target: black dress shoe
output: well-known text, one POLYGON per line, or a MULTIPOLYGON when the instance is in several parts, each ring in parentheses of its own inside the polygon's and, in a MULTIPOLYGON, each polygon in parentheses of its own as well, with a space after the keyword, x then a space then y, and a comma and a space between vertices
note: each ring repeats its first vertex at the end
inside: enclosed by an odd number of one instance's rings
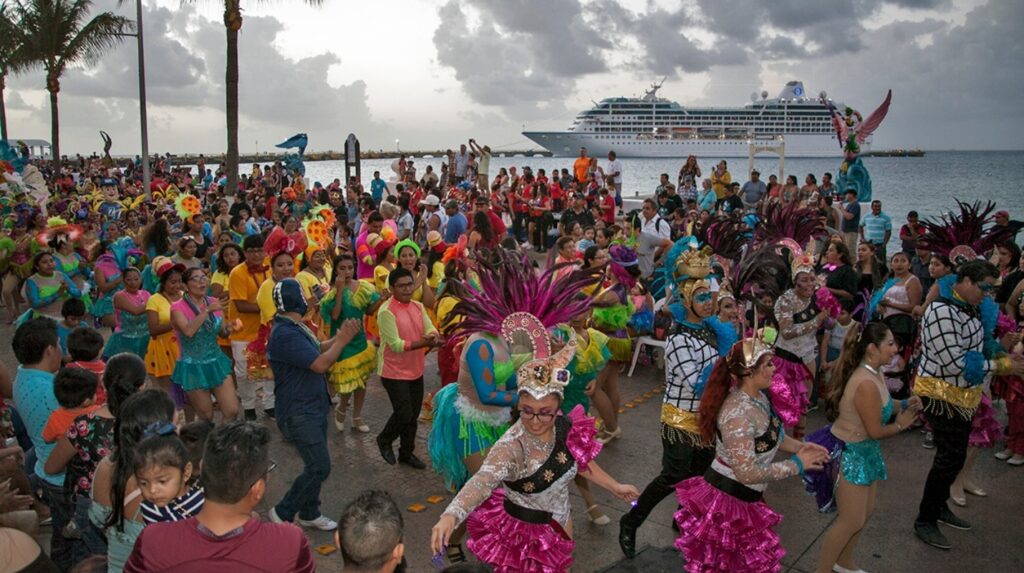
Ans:
POLYGON ((426 469, 426 464, 421 460, 413 454, 399 458, 399 462, 403 464, 411 467, 418 470, 426 469))
POLYGON ((937 522, 952 528, 964 531, 969 531, 971 528, 971 524, 965 520, 958 517, 949 510, 948 507, 943 507, 937 522))
POLYGON ((385 462, 391 465, 396 465, 397 461, 393 450, 391 444, 385 442, 380 435, 376 439, 376 441, 381 455, 385 462))
POLYGON ((626 557, 631 559, 635 557, 636 551, 636 535, 637 527, 627 520, 628 513, 620 519, 620 529, 618 538, 620 547, 623 553, 626 557))
POLYGON ((951 549, 951 545, 935 523, 921 522, 919 521, 914 523, 914 530, 917 537, 927 544, 940 549, 947 550, 951 549))

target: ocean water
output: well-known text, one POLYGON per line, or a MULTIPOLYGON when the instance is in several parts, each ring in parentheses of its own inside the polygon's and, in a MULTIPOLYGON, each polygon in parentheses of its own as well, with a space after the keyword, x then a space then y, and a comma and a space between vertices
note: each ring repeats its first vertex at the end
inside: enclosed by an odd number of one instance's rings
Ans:
MULTIPOLYGON (((938 216, 955 208, 954 198, 969 202, 990 200, 1010 211, 1012 219, 1024 219, 1024 151, 929 151, 922 157, 868 157, 863 160, 873 180, 873 198, 882 201, 883 211, 891 216, 895 227, 904 223, 907 211, 917 210, 922 218, 938 216)), ((668 173, 673 184, 683 159, 646 159, 628 158, 620 160, 623 166, 623 196, 628 199, 640 199, 653 195, 661 173, 668 173)), ((802 186, 806 174, 813 173, 820 180, 824 172, 837 173, 842 160, 838 158, 786 158, 785 175, 794 174, 802 186)), ((535 171, 543 167, 549 174, 554 168, 571 168, 573 158, 530 157, 523 156, 504 157, 494 156, 489 167, 493 178, 499 167, 529 166, 535 171)), ((311 182, 320 181, 326 185, 335 178, 344 178, 344 163, 340 161, 306 162, 307 176, 311 182)), ((391 167, 393 159, 363 160, 361 168, 362 181, 367 188, 374 170, 379 170, 383 179, 393 176, 391 167)), ((754 166, 766 181, 769 174, 778 173, 779 162, 775 157, 764 155, 755 158, 754 166)), ((747 158, 729 158, 728 165, 734 181, 745 182, 748 165, 747 158)), ((422 175, 428 163, 438 170, 443 158, 418 158, 414 159, 418 175, 422 175)), ((699 156, 698 163, 706 178, 720 158, 699 156)), ((248 172, 252 166, 244 165, 241 171, 248 172)))

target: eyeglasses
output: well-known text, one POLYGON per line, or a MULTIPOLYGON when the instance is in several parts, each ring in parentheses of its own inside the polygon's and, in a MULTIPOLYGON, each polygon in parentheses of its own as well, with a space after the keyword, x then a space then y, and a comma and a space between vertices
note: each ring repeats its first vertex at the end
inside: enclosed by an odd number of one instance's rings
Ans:
POLYGON ((989 293, 993 291, 994 285, 990 283, 985 282, 981 283, 977 283, 978 288, 984 293, 989 293))
POLYGON ((527 420, 537 419, 542 422, 550 422, 558 415, 554 413, 536 412, 528 408, 522 408, 520 411, 520 419, 527 420))
POLYGON ((277 462, 271 460, 267 468, 261 475, 251 482, 249 486, 250 488, 256 483, 262 479, 267 478, 269 474, 275 470, 278 466, 277 462))

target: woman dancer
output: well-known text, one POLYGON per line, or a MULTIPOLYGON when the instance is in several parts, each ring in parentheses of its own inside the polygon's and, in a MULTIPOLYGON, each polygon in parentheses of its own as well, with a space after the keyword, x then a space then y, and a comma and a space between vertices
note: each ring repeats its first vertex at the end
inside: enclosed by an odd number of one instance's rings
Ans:
POLYGON ((184 405, 183 396, 176 395, 172 390, 171 377, 180 354, 180 347, 171 322, 171 306, 182 297, 182 273, 184 269, 180 264, 176 264, 166 257, 156 257, 150 265, 154 275, 159 278, 159 290, 147 299, 146 303, 147 319, 150 337, 145 356, 147 371, 154 380, 157 386, 175 398, 176 408, 181 409, 184 405))
POLYGON ((184 294, 181 299, 171 305, 171 318, 181 349, 181 355, 174 369, 172 380, 186 392, 190 403, 200 419, 212 421, 214 412, 211 394, 216 397, 224 422, 235 420, 238 410, 238 400, 231 374, 232 370, 231 362, 219 348, 216 342, 218 338, 225 338, 231 333, 233 324, 224 324, 220 299, 206 296, 209 281, 205 271, 200 268, 190 268, 183 273, 184 294))
MULTIPOLYGON (((517 367, 536 355, 545 356, 548 351, 547 329, 581 313, 590 304, 587 300, 577 298, 580 291, 600 280, 600 270, 581 272, 556 281, 551 280, 555 271, 550 269, 538 277, 527 258, 512 253, 496 252, 493 264, 479 264, 473 278, 479 288, 470 285, 469 277, 460 284, 462 295, 449 314, 450 320, 444 325, 450 341, 462 343, 457 382, 444 387, 435 394, 433 427, 428 440, 433 468, 444 477, 447 488, 457 492, 480 468, 490 449, 511 424, 511 408, 517 401, 517 367)), ((462 533, 461 529, 447 539, 449 561, 460 561, 466 559, 459 544, 462 533)))
MULTIPOLYGON (((362 410, 365 398, 366 381, 377 368, 376 348, 367 339, 365 331, 361 330, 345 347, 329 371, 328 380, 332 391, 340 397, 334 413, 334 423, 338 431, 343 431, 350 396, 354 394, 352 428, 365 434, 371 430, 362 419, 362 410)), ((357 318, 362 326, 364 317, 374 313, 387 296, 381 297, 368 280, 355 279, 355 259, 344 255, 336 259, 333 266, 334 278, 334 288, 322 299, 320 309, 324 326, 333 337, 346 319, 357 318)))
POLYGON ((898 349, 894 336, 885 323, 873 322, 863 328, 855 324, 846 335, 841 356, 828 391, 827 408, 830 418, 836 417, 836 421, 810 435, 807 441, 821 445, 830 451, 831 458, 822 471, 809 470, 804 477, 808 490, 815 495, 820 511, 829 511, 838 507, 838 517, 826 533, 817 568, 818 573, 855 573, 861 570, 855 565, 854 555, 860 535, 874 509, 879 481, 888 478, 879 440, 891 437, 905 430, 913 423, 921 406, 921 398, 915 397, 897 403, 890 398, 880 368, 891 361, 898 349))
POLYGON ((682 481, 676 487, 680 509, 675 515, 681 534, 675 543, 686 558, 685 569, 691 573, 731 572, 766 573, 779 571, 785 551, 772 527, 782 520, 764 501, 762 496, 769 483, 797 475, 808 469, 820 469, 829 456, 822 446, 802 442, 784 434, 782 422, 774 412, 764 391, 771 385, 775 368, 770 343, 775 333, 767 328, 759 336, 738 342, 714 367, 701 400, 699 419, 701 436, 708 441, 715 441, 716 453, 710 468, 704 475, 682 481), (773 462, 778 450, 793 454, 788 460, 773 462))
POLYGON ((629 292, 636 283, 640 273, 636 251, 622 245, 614 245, 607 250, 610 258, 608 285, 595 296, 593 306, 593 324, 598 330, 607 335, 611 359, 598 377, 594 396, 594 402, 603 422, 603 427, 597 439, 604 444, 621 436, 622 432, 618 422, 618 411, 620 404, 618 381, 620 370, 632 360, 632 343, 626 327, 634 311, 629 292))
POLYGON ((774 313, 779 325, 779 337, 775 348, 774 371, 770 393, 773 408, 786 427, 793 429, 792 435, 799 440, 804 434, 804 416, 810 402, 808 397, 815 375, 815 362, 818 352, 817 331, 829 317, 825 310, 819 310, 815 296, 816 282, 812 258, 808 252, 795 256, 792 265, 792 278, 795 284, 775 302, 774 313))
POLYGON ((28 302, 31 310, 22 316, 26 319, 45 316, 53 319, 59 323, 62 319, 60 311, 62 303, 69 298, 81 296, 81 292, 72 280, 65 274, 57 270, 57 264, 53 255, 47 251, 38 253, 34 258, 32 266, 34 273, 26 279, 22 287, 23 295, 28 302))
POLYGON ((142 280, 140 271, 132 266, 121 273, 124 289, 116 292, 113 299, 114 316, 116 320, 114 332, 107 341, 103 354, 107 359, 119 353, 126 352, 142 357, 146 356, 150 335, 148 324, 147 305, 150 293, 141 289, 142 280))
POLYGON ((602 446, 595 439, 594 421, 585 415, 580 405, 567 416, 560 415, 560 405, 569 374, 565 369, 575 354, 576 344, 574 336, 561 350, 551 356, 527 362, 518 369, 520 418, 494 445, 480 469, 454 498, 432 530, 431 548, 438 555, 444 550, 456 526, 465 519, 470 538, 468 546, 480 560, 488 564, 498 573, 533 571, 549 573, 565 571, 571 567, 574 546, 567 485, 578 473, 627 502, 637 498, 636 487, 617 482, 593 461, 602 446))

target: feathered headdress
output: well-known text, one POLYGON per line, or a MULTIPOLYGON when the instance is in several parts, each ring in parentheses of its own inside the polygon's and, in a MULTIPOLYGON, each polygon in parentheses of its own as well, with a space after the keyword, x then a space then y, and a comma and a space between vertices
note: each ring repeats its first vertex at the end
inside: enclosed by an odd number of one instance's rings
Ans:
POLYGON ((499 337, 505 318, 519 312, 529 313, 538 319, 545 328, 551 328, 580 314, 590 305, 590 299, 579 297, 579 293, 598 284, 602 276, 601 269, 584 269, 573 272, 554 280, 560 266, 548 268, 538 277, 528 256, 504 251, 496 251, 491 261, 478 260, 477 271, 478 289, 467 285, 467 296, 459 301, 448 316, 462 318, 457 324, 446 324, 452 338, 463 339, 477 332, 485 332, 499 337))
POLYGON ((1007 227, 984 227, 994 219, 990 216, 996 207, 993 202, 986 202, 983 207, 980 201, 969 204, 956 199, 960 214, 948 213, 936 218, 929 219, 921 222, 926 232, 918 242, 933 252, 948 257, 955 265, 984 256, 1001 243, 1012 238, 1012 233, 1007 227))
POLYGON ((752 302, 763 313, 770 314, 773 309, 769 306, 762 304, 759 298, 766 296, 770 297, 773 301, 783 294, 790 286, 790 276, 791 270, 784 259, 778 253, 774 245, 764 245, 747 253, 733 269, 730 281, 737 289, 734 293, 738 298, 752 302))
POLYGON ((754 244, 757 248, 762 245, 776 243, 786 238, 791 239, 799 245, 801 250, 806 249, 812 240, 822 238, 827 235, 826 229, 819 217, 817 210, 808 208, 801 208, 794 202, 784 206, 779 203, 769 203, 765 209, 764 216, 754 230, 754 244))
POLYGON ((721 215, 710 220, 704 225, 697 228, 696 237, 699 242, 712 248, 715 254, 735 262, 740 259, 746 246, 750 243, 751 231, 744 228, 744 221, 721 215))

